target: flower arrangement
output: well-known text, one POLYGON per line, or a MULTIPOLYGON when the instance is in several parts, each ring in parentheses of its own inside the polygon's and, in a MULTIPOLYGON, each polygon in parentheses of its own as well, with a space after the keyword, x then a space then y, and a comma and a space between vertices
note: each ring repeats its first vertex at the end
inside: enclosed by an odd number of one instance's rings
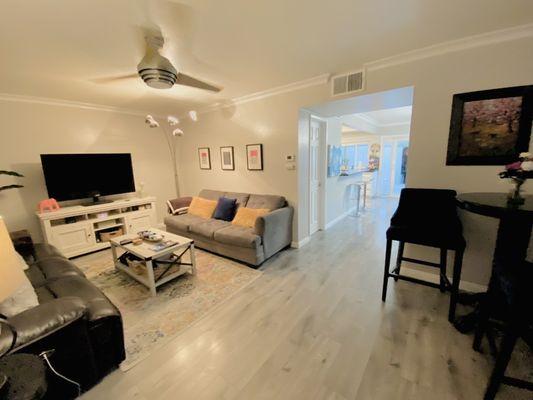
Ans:
POLYGON ((510 191, 508 198, 509 204, 519 205, 523 204, 525 200, 520 194, 522 185, 530 178, 533 178, 533 154, 528 152, 524 152, 519 154, 519 160, 505 166, 505 170, 499 173, 500 178, 510 178, 513 182, 515 186, 513 190, 510 191))

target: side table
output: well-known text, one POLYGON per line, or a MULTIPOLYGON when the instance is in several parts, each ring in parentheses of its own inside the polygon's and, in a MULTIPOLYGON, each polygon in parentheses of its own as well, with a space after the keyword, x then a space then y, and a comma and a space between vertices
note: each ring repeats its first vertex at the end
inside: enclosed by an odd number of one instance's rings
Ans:
POLYGON ((46 370, 44 363, 38 356, 30 354, 11 354, 0 358, 0 372, 9 378, 6 384, 6 388, 2 388, 0 395, 1 399, 12 400, 38 400, 43 398, 47 391, 46 370))

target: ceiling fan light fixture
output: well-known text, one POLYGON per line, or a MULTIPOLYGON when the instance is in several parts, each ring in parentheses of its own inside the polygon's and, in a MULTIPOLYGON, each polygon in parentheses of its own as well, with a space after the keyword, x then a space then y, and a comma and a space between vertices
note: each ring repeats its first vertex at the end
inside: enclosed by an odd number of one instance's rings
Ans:
POLYGON ((139 70, 139 74, 145 83, 149 86, 153 88, 160 89, 167 89, 173 87, 177 79, 177 75, 169 71, 153 68, 147 68, 139 70))

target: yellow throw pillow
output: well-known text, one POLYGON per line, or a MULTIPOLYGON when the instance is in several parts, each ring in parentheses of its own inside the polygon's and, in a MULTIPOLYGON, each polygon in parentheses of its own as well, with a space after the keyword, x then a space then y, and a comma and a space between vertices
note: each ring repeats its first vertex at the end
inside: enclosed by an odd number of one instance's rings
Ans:
POLYGON ((189 214, 197 216, 208 219, 212 217, 218 201, 204 199, 199 197, 193 197, 193 198, 189 206, 188 213, 189 214))
POLYGON ((243 207, 239 207, 235 216, 231 224, 245 227, 249 227, 254 228, 255 224, 257 218, 266 214, 271 211, 268 209, 256 209, 243 207))

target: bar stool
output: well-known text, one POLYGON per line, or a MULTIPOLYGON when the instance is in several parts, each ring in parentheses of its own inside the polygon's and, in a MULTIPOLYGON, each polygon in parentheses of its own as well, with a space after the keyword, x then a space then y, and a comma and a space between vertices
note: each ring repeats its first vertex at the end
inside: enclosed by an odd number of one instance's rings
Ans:
POLYGON ((460 280, 463 254, 466 244, 462 234, 462 226, 457 214, 456 205, 456 192, 452 190, 430 189, 418 189, 406 188, 401 191, 398 207, 391 219, 391 223, 386 233, 387 241, 382 296, 382 302, 386 300, 387 287, 389 278, 399 279, 438 288, 443 292, 449 290, 451 294, 449 313, 448 317, 450 322, 454 321, 460 280), (440 269, 440 283, 438 284, 400 274, 402 260, 440 269), (403 255, 405 243, 409 243, 441 249, 439 263, 405 257, 403 255), (453 278, 453 284, 448 279, 446 273, 447 254, 448 250, 455 250, 453 278), (393 240, 399 241, 399 245, 395 269, 389 271, 392 245, 393 240))
POLYGON ((356 205, 356 210, 354 214, 350 213, 351 214, 347 214, 352 217, 356 217, 359 216, 360 210, 360 208, 361 186, 357 183, 351 183, 346 186, 346 189, 348 193, 348 199, 350 206, 354 201, 356 205))

